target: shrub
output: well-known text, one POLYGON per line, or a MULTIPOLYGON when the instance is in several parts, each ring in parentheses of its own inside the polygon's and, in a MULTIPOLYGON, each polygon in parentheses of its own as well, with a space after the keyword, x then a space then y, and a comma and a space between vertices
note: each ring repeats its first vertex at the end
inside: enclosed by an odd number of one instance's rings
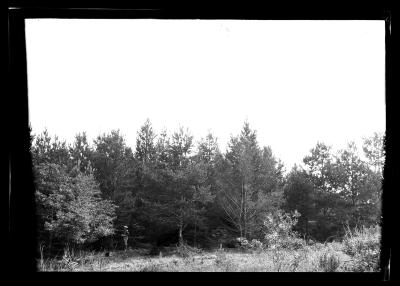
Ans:
POLYGON ((245 237, 239 237, 235 240, 237 241, 240 248, 243 249, 249 249, 251 247, 249 242, 248 241, 245 237))
POLYGON ((38 214, 40 218, 40 224, 46 232, 51 233, 56 237, 65 242, 69 241, 79 244, 96 241, 97 239, 114 234, 113 222, 115 219, 116 206, 111 201, 102 199, 99 185, 96 181, 92 173, 84 173, 75 168, 68 173, 65 166, 61 165, 44 163, 34 167, 37 172, 36 185, 37 190, 35 194, 38 207, 38 214))
POLYGON ((306 245, 304 240, 300 239, 295 231, 293 231, 293 227, 297 224, 300 214, 296 211, 292 213, 286 213, 279 211, 274 215, 268 214, 264 223, 264 231, 265 235, 264 240, 266 245, 271 248, 281 248, 298 249, 306 245))
POLYGON ((262 249, 264 245, 263 244, 262 242, 256 239, 249 241, 246 238, 242 237, 237 237, 236 240, 240 248, 245 249, 262 249))
POLYGON ((238 237, 237 239, 236 237, 236 242, 239 248, 240 248, 243 250, 262 250, 264 246, 262 242, 256 239, 253 239, 250 241, 243 237, 238 237))
POLYGON ((289 237, 285 238, 282 238, 282 239, 278 241, 278 247, 279 247, 292 250, 298 250, 306 246, 306 242, 302 239, 297 237, 289 237))
POLYGON ((360 228, 356 228, 353 230, 347 229, 344 241, 343 242, 343 251, 347 254, 352 257, 353 262, 351 263, 347 270, 360 271, 358 272, 373 271, 379 271, 380 242, 380 227, 378 226, 367 228, 366 227, 360 228))
POLYGON ((360 229, 356 227, 353 231, 349 229, 346 232, 345 238, 343 242, 344 244, 344 249, 345 253, 351 256, 355 256, 355 255, 364 251, 371 250, 376 250, 380 248, 380 230, 379 226, 377 226, 368 228, 364 227, 360 229))
POLYGON ((334 272, 338 269, 340 265, 340 261, 338 257, 333 253, 328 252, 324 252, 319 258, 319 267, 322 271, 329 272, 334 272))
POLYGON ((66 271, 72 271, 78 266, 78 262, 76 260, 75 256, 74 251, 70 249, 68 247, 64 249, 64 253, 62 259, 59 261, 58 266, 59 269, 57 270, 66 271))
POLYGON ((256 250, 260 250, 263 249, 263 245, 264 246, 262 242, 256 239, 253 239, 250 243, 251 248, 256 250))
POLYGON ((192 247, 184 243, 182 244, 177 246, 176 249, 178 256, 185 258, 189 257, 193 255, 199 254, 203 251, 202 250, 195 247, 192 247))
POLYGON ((312 246, 313 245, 317 244, 315 243, 317 242, 312 239, 308 239, 307 244, 312 246))

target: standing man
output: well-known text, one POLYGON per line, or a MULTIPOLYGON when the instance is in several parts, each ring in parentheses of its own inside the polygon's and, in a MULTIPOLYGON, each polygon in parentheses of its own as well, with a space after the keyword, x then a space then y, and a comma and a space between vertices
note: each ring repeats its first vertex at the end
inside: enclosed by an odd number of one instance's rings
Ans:
POLYGON ((124 242, 125 247, 125 251, 127 251, 128 244, 127 244, 129 236, 129 233, 128 226, 124 226, 123 232, 122 235, 124 242))

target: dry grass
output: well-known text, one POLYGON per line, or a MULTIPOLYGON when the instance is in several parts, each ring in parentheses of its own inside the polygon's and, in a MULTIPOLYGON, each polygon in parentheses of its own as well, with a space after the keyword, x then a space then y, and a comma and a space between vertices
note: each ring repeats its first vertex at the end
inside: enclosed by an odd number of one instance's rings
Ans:
POLYGON ((110 257, 106 257, 101 253, 88 255, 87 257, 73 260, 73 267, 68 267, 67 263, 52 261, 51 260, 41 264, 41 271, 107 271, 168 272, 282 272, 310 272, 333 271, 345 271, 343 265, 350 260, 349 256, 340 251, 336 251, 330 246, 326 246, 319 250, 313 247, 305 247, 299 250, 267 250, 260 252, 230 252, 222 250, 203 253, 186 257, 182 257, 175 253, 167 256, 150 257, 137 251, 119 252, 113 253, 110 257), (334 261, 339 265, 333 268, 330 264, 330 257, 334 257, 334 261))
POLYGON ((379 242, 378 229, 364 229, 354 233, 350 233, 343 243, 333 242, 324 244, 318 243, 311 245, 305 245, 298 249, 287 249, 283 248, 252 251, 236 251, 219 250, 207 252, 185 246, 181 248, 172 248, 154 257, 147 255, 148 250, 142 249, 123 251, 111 253, 111 257, 105 257, 103 253, 67 253, 61 261, 39 259, 38 264, 39 270, 44 271, 109 271, 166 272, 343 272, 378 271, 377 258, 379 250, 379 242))

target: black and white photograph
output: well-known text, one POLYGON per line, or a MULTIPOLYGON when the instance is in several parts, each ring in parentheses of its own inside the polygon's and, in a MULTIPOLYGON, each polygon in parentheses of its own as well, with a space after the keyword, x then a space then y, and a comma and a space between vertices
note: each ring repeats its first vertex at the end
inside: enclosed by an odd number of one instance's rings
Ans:
POLYGON ((277 20, 235 19, 97 19, 27 18, 25 24, 26 62, 31 157, 34 189, 37 252, 36 265, 39 272, 373 272, 380 272, 383 175, 385 160, 386 111, 385 100, 385 20, 277 20))

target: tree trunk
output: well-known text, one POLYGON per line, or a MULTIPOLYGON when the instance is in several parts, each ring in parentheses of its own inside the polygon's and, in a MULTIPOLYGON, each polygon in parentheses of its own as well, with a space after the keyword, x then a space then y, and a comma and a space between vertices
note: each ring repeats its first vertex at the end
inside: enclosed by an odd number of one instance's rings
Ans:
MULTIPOLYGON (((243 231, 245 231, 243 222, 244 221, 243 217, 244 203, 244 197, 243 186, 243 182, 242 180, 241 196, 241 201, 240 218, 241 235, 242 238, 243 236, 243 231)), ((245 236, 245 233, 244 234, 245 236)))
POLYGON ((194 232, 194 247, 197 247, 197 225, 196 214, 193 216, 195 217, 194 222, 194 229, 195 227, 194 232))
POLYGON ((247 225, 247 216, 246 201, 247 197, 246 190, 246 186, 243 182, 243 221, 244 237, 247 238, 247 232, 248 234, 247 225))
POLYGON ((308 225, 308 217, 306 217, 306 238, 305 236, 306 240, 306 243, 308 243, 309 234, 308 225))
POLYGON ((52 232, 50 232, 49 245, 49 254, 52 255, 52 248, 53 236, 52 232))
POLYGON ((179 226, 179 244, 180 246, 183 245, 183 238, 182 231, 183 227, 181 223, 179 226))
POLYGON ((113 179, 113 184, 112 195, 112 199, 115 203, 115 197, 116 187, 116 183, 117 179, 115 176, 113 179))
MULTIPOLYGON (((180 210, 179 225, 179 245, 183 245, 183 233, 182 235, 184 222, 183 219, 183 207, 182 205, 180 210)), ((181 203, 183 203, 183 195, 181 195, 181 203)))

